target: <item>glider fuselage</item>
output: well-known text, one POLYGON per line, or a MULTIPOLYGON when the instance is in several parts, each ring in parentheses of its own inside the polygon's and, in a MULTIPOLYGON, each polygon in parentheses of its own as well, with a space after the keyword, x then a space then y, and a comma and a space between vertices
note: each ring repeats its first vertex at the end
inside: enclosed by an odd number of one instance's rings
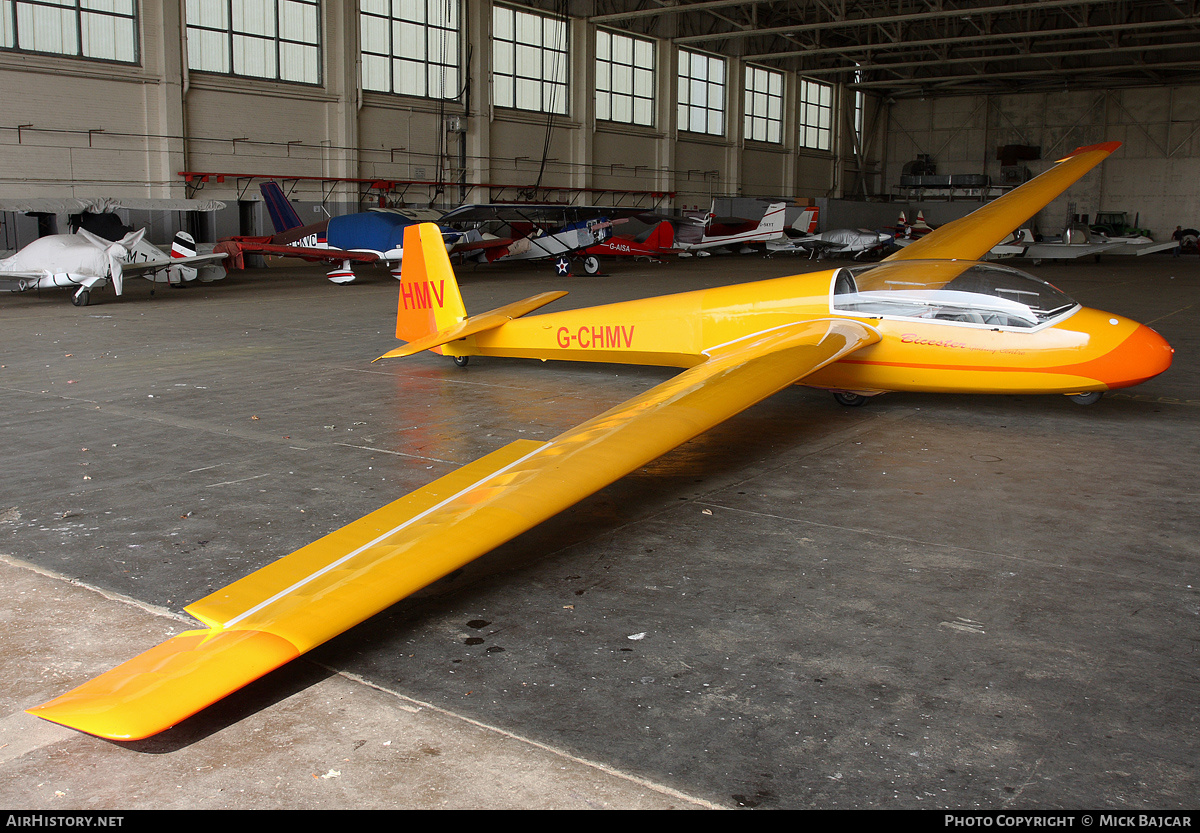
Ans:
POLYGON ((803 383, 814 387, 857 392, 910 391, 996 393, 1073 393, 1109 390, 1138 384, 1168 368, 1172 349, 1156 332, 1130 319, 1073 304, 1046 322, 1021 321, 1018 326, 996 323, 995 317, 971 311, 971 304, 958 304, 954 310, 902 309, 902 314, 838 309, 835 278, 846 270, 833 270, 526 317, 443 347, 445 354, 495 356, 690 367, 701 362, 713 348, 801 320, 844 318, 864 323, 879 332, 880 340, 808 376, 803 383))

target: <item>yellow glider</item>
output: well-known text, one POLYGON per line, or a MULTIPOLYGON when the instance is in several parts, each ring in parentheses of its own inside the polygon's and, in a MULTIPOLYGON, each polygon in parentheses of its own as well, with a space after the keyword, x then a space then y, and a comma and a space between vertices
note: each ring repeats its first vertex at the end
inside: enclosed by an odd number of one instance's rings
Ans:
POLYGON ((564 293, 546 293, 468 318, 437 226, 412 226, 406 232, 396 336, 409 343, 386 356, 404 356, 427 349, 464 361, 472 355, 658 364, 686 369, 674 378, 545 443, 518 440, 186 607, 207 629, 185 632, 30 712, 104 738, 133 740, 160 732, 608 485, 617 479, 789 385, 800 383, 831 389, 846 403, 883 391, 910 390, 1061 393, 1087 395, 1144 381, 1169 367, 1172 349, 1158 335, 1136 322, 1081 307, 1053 287, 1014 270, 971 262, 1117 148, 1113 143, 1078 150, 1053 169, 965 218, 942 227, 870 271, 844 269, 528 317, 564 293))

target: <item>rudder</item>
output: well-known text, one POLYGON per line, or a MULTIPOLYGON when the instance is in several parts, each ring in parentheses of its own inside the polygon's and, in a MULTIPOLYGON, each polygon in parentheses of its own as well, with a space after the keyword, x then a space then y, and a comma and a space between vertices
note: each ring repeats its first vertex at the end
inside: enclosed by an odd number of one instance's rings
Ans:
POLYGON ((301 227, 305 224, 300 219, 294 208, 277 183, 272 180, 259 185, 274 228, 277 234, 301 227))
MULTIPOLYGON (((793 229, 803 234, 816 234, 818 230, 819 207, 813 206, 805 209, 798 218, 792 225, 793 229)), ((901 223, 903 223, 903 212, 901 212, 901 223)))
POLYGON ((433 223, 412 224, 405 229, 397 317, 396 338, 406 341, 413 341, 451 327, 466 319, 466 311, 439 227, 433 223))
POLYGON ((769 206, 765 213, 756 230, 758 232, 777 233, 782 233, 784 229, 784 219, 786 207, 785 203, 774 203, 769 206))
POLYGON ((661 221, 652 231, 645 241, 647 246, 661 250, 666 250, 674 248, 674 228, 669 221, 661 221))
POLYGON ((182 258, 193 257, 197 254, 196 245, 193 237, 186 232, 181 231, 176 233, 171 247, 170 256, 177 259, 182 258))

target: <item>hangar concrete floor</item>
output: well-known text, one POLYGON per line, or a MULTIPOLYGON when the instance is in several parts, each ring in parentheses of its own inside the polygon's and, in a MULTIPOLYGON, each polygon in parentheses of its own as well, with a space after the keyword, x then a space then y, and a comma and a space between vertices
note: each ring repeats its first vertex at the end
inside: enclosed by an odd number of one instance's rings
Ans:
MULTIPOLYGON (((1200 261, 1159 256, 1031 267, 1085 303, 1149 322, 1176 346, 1175 365, 1163 376, 1085 408, 1060 397, 893 395, 847 409, 819 390, 789 389, 174 729, 142 743, 114 744, 45 723, 23 712, 185 628, 182 606, 516 437, 548 438, 670 376, 668 369, 476 359, 464 370, 435 355, 370 364, 392 346, 396 283, 380 271, 340 288, 311 265, 235 274, 221 284, 167 291, 132 281, 125 297, 74 309, 64 293, 0 297, 5 349, 0 360, 0 541, 5 682, 0 727, 0 805, 27 809, 476 807, 875 808, 1195 808, 1197 800, 1200 527, 1196 507, 1200 261)), ((669 265, 613 264, 607 277, 556 279, 549 268, 463 270, 467 309, 477 312, 552 287, 572 290, 561 303, 578 306, 818 268, 808 260, 717 257, 669 265)))

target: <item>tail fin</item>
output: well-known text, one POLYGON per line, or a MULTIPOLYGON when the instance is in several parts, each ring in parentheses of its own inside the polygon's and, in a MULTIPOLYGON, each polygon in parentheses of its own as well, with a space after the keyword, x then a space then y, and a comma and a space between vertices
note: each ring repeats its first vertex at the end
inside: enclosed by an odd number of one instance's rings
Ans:
POLYGON ((464 356, 474 355, 470 348, 457 343, 446 350, 444 346, 476 334, 500 327, 565 295, 565 291, 547 292, 468 318, 439 227, 433 223, 412 224, 405 229, 396 337, 409 343, 378 358, 409 356, 426 349, 443 355, 464 356))
POLYGON ((674 248, 674 228, 669 221, 661 221, 652 231, 645 241, 647 246, 661 250, 668 250, 674 248))
POLYGON ((412 342, 451 327, 466 319, 466 312, 440 228, 433 223, 411 224, 405 228, 396 332, 397 339, 412 342))
POLYGON ((817 234, 819 209, 816 205, 804 210, 792 225, 792 228, 805 235, 817 234))
POLYGON ((278 233, 301 227, 304 225, 290 202, 286 197, 277 183, 273 181, 269 181, 260 185, 260 190, 264 198, 274 229, 278 233))
POLYGON ((756 229, 757 232, 765 232, 772 233, 777 232, 782 233, 785 225, 784 216, 785 218, 786 205, 783 203, 774 203, 769 206, 762 219, 756 229))
POLYGON ((194 257, 196 254, 196 245, 192 236, 186 232, 181 231, 176 234, 171 248, 170 255, 173 258, 179 258, 194 257))

